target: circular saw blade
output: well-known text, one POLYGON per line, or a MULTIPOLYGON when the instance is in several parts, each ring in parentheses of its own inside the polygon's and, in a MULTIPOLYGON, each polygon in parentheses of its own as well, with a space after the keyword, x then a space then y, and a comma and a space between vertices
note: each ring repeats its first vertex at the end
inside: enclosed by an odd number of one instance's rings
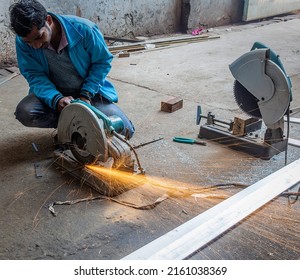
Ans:
POLYGON ((103 125, 103 121, 97 117, 95 113, 87 106, 81 103, 74 102, 65 107, 62 111, 60 115, 57 129, 58 133, 58 142, 67 145, 76 159, 83 164, 93 163, 98 160, 106 163, 108 156, 108 146, 106 136, 103 125))
POLYGON ((233 88, 233 91, 234 97, 239 107, 248 115, 257 118, 262 118, 262 116, 258 106, 258 102, 259 100, 246 89, 241 83, 236 80, 235 80, 233 88))

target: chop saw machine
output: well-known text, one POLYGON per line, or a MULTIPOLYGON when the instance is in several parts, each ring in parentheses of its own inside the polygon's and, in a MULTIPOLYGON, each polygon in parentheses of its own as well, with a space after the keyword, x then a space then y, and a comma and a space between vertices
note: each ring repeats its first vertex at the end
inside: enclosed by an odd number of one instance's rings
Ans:
POLYGON ((234 117, 234 121, 228 122, 216 119, 210 111, 207 116, 202 115, 201 109, 198 105, 197 116, 197 124, 200 124, 201 118, 206 118, 207 122, 204 125, 200 126, 199 137, 213 140, 226 145, 231 148, 245 152, 254 156, 264 159, 269 159, 273 156, 285 150, 287 145, 287 138, 284 134, 284 116, 289 114, 289 107, 292 100, 291 81, 286 72, 278 55, 273 51, 262 43, 256 42, 250 50, 228 66, 235 80, 233 90, 234 96, 238 105, 249 118, 234 117))
POLYGON ((142 168, 135 150, 124 136, 119 133, 125 129, 122 120, 116 116, 112 116, 108 117, 96 108, 80 100, 74 100, 62 110, 58 121, 57 134, 59 148, 54 152, 55 164, 64 171, 79 179, 103 195, 112 196, 116 195, 124 191, 124 187, 112 184, 108 182, 108 178, 92 171, 87 165, 105 167, 129 172, 133 174, 145 174, 142 168))

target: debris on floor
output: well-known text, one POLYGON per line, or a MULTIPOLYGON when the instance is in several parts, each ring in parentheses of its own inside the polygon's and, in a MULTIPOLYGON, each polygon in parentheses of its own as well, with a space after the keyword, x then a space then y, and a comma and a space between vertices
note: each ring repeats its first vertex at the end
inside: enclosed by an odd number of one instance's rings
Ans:
POLYGON ((1 85, 17 76, 20 74, 19 69, 16 67, 10 67, 6 68, 0 69, 0 85, 1 85))

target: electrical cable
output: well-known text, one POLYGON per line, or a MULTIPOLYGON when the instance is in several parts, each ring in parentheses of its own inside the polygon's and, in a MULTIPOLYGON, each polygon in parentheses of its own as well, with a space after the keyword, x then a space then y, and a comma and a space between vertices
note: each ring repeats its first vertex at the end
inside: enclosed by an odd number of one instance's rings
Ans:
POLYGON ((287 165, 288 147, 288 142, 290 130, 290 107, 288 107, 287 114, 287 133, 286 137, 287 141, 286 140, 285 155, 285 166, 287 165))

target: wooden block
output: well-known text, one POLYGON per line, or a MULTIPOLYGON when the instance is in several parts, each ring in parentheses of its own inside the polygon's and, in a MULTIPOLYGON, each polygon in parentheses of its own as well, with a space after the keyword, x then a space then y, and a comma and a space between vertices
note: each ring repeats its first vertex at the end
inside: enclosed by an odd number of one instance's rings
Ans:
POLYGON ((245 131, 245 120, 241 118, 237 117, 234 118, 233 129, 233 135, 235 135, 242 136, 246 134, 245 131))
POLYGON ((127 52, 122 52, 124 53, 119 53, 118 56, 119 58, 128 57, 131 55, 127 52))
POLYGON ((261 120, 252 117, 250 118, 246 118, 236 117, 234 118, 233 127, 233 135, 242 136, 246 135, 247 133, 252 132, 261 128, 261 120))
POLYGON ((167 112, 171 113, 182 108, 183 106, 183 99, 182 99, 178 97, 172 97, 165 101, 161 101, 161 111, 167 112))

